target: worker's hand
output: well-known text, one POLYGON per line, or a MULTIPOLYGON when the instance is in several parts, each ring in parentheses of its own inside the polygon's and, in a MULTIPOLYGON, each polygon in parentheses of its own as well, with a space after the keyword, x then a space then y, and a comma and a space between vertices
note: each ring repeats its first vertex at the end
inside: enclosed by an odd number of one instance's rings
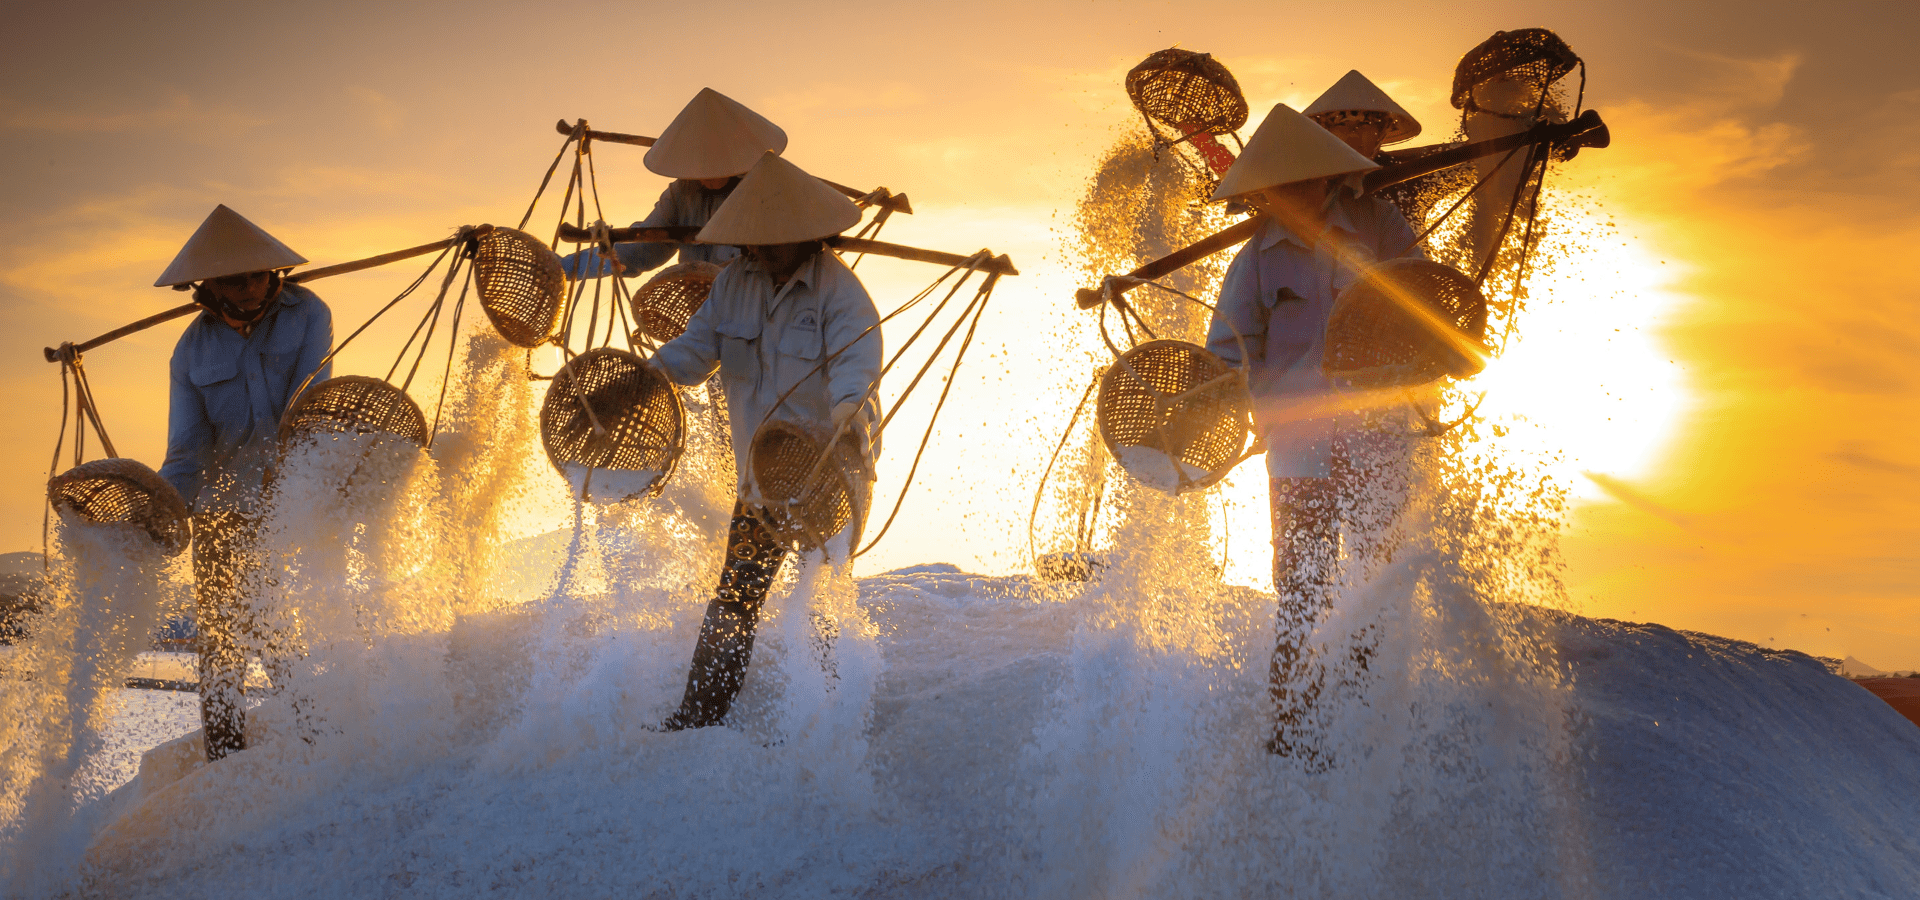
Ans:
POLYGON ((864 405, 860 400, 848 400, 835 405, 831 412, 832 425, 836 431, 841 430, 843 426, 857 415, 864 405))

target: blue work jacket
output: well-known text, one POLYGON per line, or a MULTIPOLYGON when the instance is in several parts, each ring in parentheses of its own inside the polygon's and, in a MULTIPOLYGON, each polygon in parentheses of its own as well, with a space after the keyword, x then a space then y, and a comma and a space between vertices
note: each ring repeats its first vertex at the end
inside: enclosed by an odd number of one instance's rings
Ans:
POLYGON ((1400 256, 1423 256, 1403 215, 1390 202, 1371 196, 1355 196, 1344 188, 1334 192, 1327 207, 1328 232, 1312 246, 1276 220, 1267 219, 1231 262, 1209 330, 1207 348, 1233 365, 1248 364, 1248 378, 1254 406, 1254 433, 1267 442, 1269 477, 1329 477, 1333 436, 1341 429, 1356 427, 1359 419, 1321 370, 1326 330, 1335 298, 1371 263, 1400 256))
POLYGON ((213 506, 250 508, 276 439, 280 419, 309 375, 318 370, 314 382, 330 377, 330 367, 321 365, 333 342, 329 307, 309 289, 286 283, 266 316, 245 336, 208 310, 197 315, 178 340, 170 364, 170 395, 167 457, 159 473, 178 490, 195 513, 213 506))
POLYGON ((751 440, 765 421, 777 419, 801 425, 824 436, 832 430, 831 410, 841 402, 866 400, 855 424, 857 437, 865 440, 868 460, 878 453, 876 427, 881 409, 872 389, 881 376, 883 346, 876 307, 856 275, 833 251, 823 249, 799 268, 786 284, 776 289, 768 272, 748 258, 721 271, 705 304, 694 315, 684 333, 661 347, 652 360, 671 380, 682 385, 700 385, 717 371, 726 394, 733 448, 742 488, 748 480, 751 440))

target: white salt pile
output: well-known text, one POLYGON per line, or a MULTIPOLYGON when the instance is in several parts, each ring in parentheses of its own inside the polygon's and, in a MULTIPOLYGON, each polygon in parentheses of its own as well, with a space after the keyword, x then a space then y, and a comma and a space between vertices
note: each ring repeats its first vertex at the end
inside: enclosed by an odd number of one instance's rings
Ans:
MULTIPOLYGON (((469 732, 359 721, 320 745, 268 746, 190 773, 96 843, 80 896, 600 896, 1283 896, 1296 888, 1360 897, 1712 897, 1897 896, 1920 877, 1920 803, 1907 788, 1920 773, 1920 729, 1809 658, 1667 629, 1552 614, 1522 613, 1569 669, 1573 687, 1564 707, 1530 710, 1539 697, 1483 670, 1442 691, 1434 676, 1395 675, 1382 686, 1408 705, 1381 711, 1373 756, 1313 777, 1262 749, 1270 597, 1235 589, 1195 596, 1226 611, 1213 646, 1096 619, 1111 581, 1058 595, 1023 578, 985 578, 928 566, 859 582, 856 609, 876 641, 854 661, 840 637, 837 680, 822 676, 811 618, 780 613, 753 668, 742 721, 729 728, 661 735, 645 729, 677 701, 693 616, 662 632, 629 625, 576 634, 572 672, 489 711, 469 732), (1515 734, 1551 735, 1532 712, 1547 712, 1571 739, 1558 754, 1535 756, 1515 734), (409 727, 442 735, 430 743, 372 742, 375 733, 409 727), (855 682, 871 701, 825 702, 855 682)), ((421 682, 385 681, 395 718, 438 677, 424 671, 421 682)), ((456 694, 415 714, 445 719, 464 701, 456 694)))
POLYGON ((100 799, 125 773, 102 772, 94 762, 111 742, 107 732, 117 713, 119 690, 159 623, 168 561, 157 544, 137 525, 93 525, 61 511, 57 539, 58 561, 48 581, 47 608, 31 625, 32 637, 8 659, 11 679, 0 694, 0 860, 10 875, 10 889, 30 892, 50 888, 79 861, 81 849, 100 822, 100 799))

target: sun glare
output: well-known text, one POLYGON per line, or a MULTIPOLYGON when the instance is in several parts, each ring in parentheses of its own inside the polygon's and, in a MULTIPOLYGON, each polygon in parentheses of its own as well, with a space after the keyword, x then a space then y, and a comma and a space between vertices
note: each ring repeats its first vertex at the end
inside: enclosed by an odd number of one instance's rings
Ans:
POLYGON ((1649 252, 1622 223, 1593 203, 1549 193, 1544 206, 1554 211, 1552 228, 1537 251, 1534 273, 1528 278, 1529 300, 1503 353, 1466 387, 1488 392, 1480 412, 1484 419, 1508 427, 1498 442, 1515 463, 1544 466, 1579 497, 1601 497, 1603 493, 1579 473, 1592 472, 1630 481, 1651 475, 1689 400, 1681 369, 1662 344, 1658 326, 1682 299, 1671 287, 1681 268, 1649 252))

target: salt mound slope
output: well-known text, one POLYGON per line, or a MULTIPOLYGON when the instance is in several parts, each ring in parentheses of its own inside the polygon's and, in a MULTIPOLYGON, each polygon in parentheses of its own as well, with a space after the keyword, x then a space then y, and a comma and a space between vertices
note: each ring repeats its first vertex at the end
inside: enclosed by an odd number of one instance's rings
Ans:
POLYGON ((1920 886, 1920 730, 1871 693, 1833 674, 1810 656, 1656 626, 1565 616, 1555 623, 1554 639, 1576 672, 1575 692, 1588 719, 1579 732, 1590 756, 1578 770, 1587 796, 1589 858, 1609 897, 1912 897, 1920 886))
MULTIPOLYGON (((147 809, 137 862, 101 845, 82 895, 227 897, 408 896, 828 897, 1286 895, 1294 884, 1359 884, 1349 896, 1906 897, 1920 880, 1920 728, 1808 657, 1669 629, 1548 613, 1531 614, 1572 672, 1571 756, 1533 776, 1569 798, 1550 829, 1514 829, 1500 776, 1412 786, 1383 797, 1340 775, 1306 776, 1258 746, 1272 597, 1230 589, 1218 599, 1247 663, 1221 680, 1194 660, 1117 648, 1086 627, 1084 596, 1048 596, 1024 578, 982 578, 932 566, 860 582, 858 603, 877 628, 884 666, 870 700, 866 743, 825 745, 750 727, 660 735, 643 730, 676 700, 692 618, 671 635, 601 634, 564 693, 538 698, 540 733, 512 723, 345 754, 259 747, 174 784, 181 822, 147 809), (1353 810, 1348 829, 1302 821, 1305 811, 1353 810)), ((773 646, 757 659, 744 702, 750 718, 762 675, 806 656, 773 646)))

